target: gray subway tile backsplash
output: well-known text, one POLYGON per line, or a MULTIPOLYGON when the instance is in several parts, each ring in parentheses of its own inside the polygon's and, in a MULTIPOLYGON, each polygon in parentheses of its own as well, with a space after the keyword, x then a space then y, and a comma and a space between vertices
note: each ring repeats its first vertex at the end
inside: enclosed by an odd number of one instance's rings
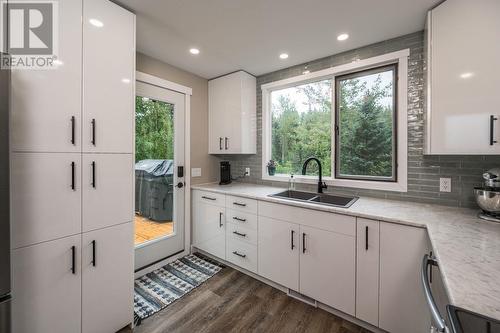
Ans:
MULTIPOLYGON (((329 187, 328 191, 361 196, 370 196, 398 200, 404 200, 425 203, 441 204, 449 206, 476 207, 472 190, 482 182, 481 174, 488 169, 500 165, 500 156, 459 156, 455 155, 427 156, 423 155, 424 141, 424 48, 423 31, 411 34, 342 53, 270 73, 262 75, 257 78, 257 155, 219 155, 220 160, 230 160, 232 167, 233 177, 243 175, 246 166, 251 168, 251 176, 242 180, 246 182, 284 187, 286 183, 267 181, 261 180, 262 124, 262 99, 260 85, 294 76, 300 75, 307 64, 309 71, 315 71, 350 62, 356 59, 363 59, 407 48, 411 49, 408 65, 408 164, 408 189, 406 193, 345 188, 335 188, 329 187), (439 177, 448 177, 452 179, 452 193, 439 192, 439 177)), ((315 185, 298 184, 299 189, 314 191, 315 185)))

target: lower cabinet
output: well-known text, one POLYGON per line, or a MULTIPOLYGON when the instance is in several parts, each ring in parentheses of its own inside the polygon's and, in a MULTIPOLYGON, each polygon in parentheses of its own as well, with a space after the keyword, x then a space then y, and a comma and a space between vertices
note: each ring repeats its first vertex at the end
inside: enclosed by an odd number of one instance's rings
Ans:
POLYGON ((355 237, 301 225, 300 228, 301 246, 300 263, 300 293, 317 300, 334 308, 354 316, 355 312, 355 279, 356 275, 355 264, 356 260, 355 237))
POLYGON ((76 333, 80 332, 105 333, 114 332, 131 323, 133 319, 133 222, 124 224, 84 234, 77 235, 18 249, 12 251, 12 313, 13 333, 76 333))
POLYGON ((133 321, 133 294, 134 248, 133 243, 134 223, 127 223, 82 234, 82 333, 101 333, 116 332, 133 321))
POLYGON ((293 290, 299 291, 299 225, 287 222, 259 216, 258 221, 258 271, 260 275, 268 279, 293 290))
POLYGON ((380 238, 379 236, 380 222, 378 221, 360 218, 357 218, 357 240, 356 255, 357 253, 356 268, 357 272, 356 277, 356 317, 373 325, 378 327, 379 321, 379 264, 380 238))
POLYGON ((18 249, 12 251, 12 333, 76 333, 81 331, 81 281, 82 273, 80 268, 81 248, 81 234, 18 249))
POLYGON ((195 201, 194 204, 195 209, 193 212, 193 245, 200 249, 218 257, 222 259, 226 259, 226 244, 225 240, 226 236, 225 229, 225 208, 215 205, 209 204, 203 201, 197 199, 197 196, 193 196, 195 201))
POLYGON ((389 332, 419 333, 429 331, 430 317, 426 304, 420 279, 420 272, 422 257, 429 250, 427 234, 425 229, 389 223, 380 222, 380 268, 379 311, 379 327, 389 332))

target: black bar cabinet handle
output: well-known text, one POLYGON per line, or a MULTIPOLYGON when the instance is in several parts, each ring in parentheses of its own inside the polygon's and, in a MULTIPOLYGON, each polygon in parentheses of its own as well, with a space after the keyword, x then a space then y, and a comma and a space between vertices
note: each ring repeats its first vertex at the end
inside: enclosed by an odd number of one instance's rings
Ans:
POLYGON ((246 222, 246 219, 239 218, 237 217, 233 217, 234 220, 242 222, 246 222))
POLYGON ((291 230, 291 249, 292 251, 295 247, 294 242, 294 235, 295 231, 293 230, 291 230))
POLYGON ((244 258, 247 256, 245 254, 241 254, 236 251, 233 251, 232 253, 242 258, 244 258))
POLYGON ((92 243, 92 260, 91 262, 94 267, 96 266, 96 241, 94 240, 90 243, 92 243))
POLYGON ((219 139, 219 149, 222 150, 223 149, 222 144, 223 139, 221 136, 219 139))
POLYGON ((248 206, 246 204, 237 202, 233 202, 233 204, 239 206, 244 207, 248 206))
POLYGON ((490 115, 490 144, 491 146, 498 142, 495 140, 494 139, 494 122, 499 119, 493 115, 490 115))
POLYGON ((74 146, 75 144, 75 116, 72 116, 71 119, 71 142, 74 146))
POLYGON ((96 188, 96 164, 94 160, 92 163, 92 179, 91 184, 94 189, 96 188))
POLYGON ((369 245, 368 246, 369 239, 369 230, 368 226, 365 226, 365 249, 367 252, 369 245))
POLYGON ((91 120, 92 130, 92 137, 91 141, 92 145, 96 146, 96 120, 94 119, 91 120))
POLYGON ((233 234, 235 234, 242 237, 246 237, 248 235, 245 233, 241 233, 237 231, 233 231, 233 234))
POLYGON ((306 251, 306 235, 304 232, 302 235, 303 249, 303 253, 307 252, 306 251))
POLYGON ((203 199, 206 199, 214 201, 217 199, 215 198, 204 196, 202 196, 203 199))
POLYGON ((76 190, 75 181, 75 162, 71 162, 71 188, 74 192, 76 190))
POLYGON ((71 247, 72 257, 71 270, 72 274, 76 274, 76 247, 74 246, 71 247))
POLYGON ((228 148, 228 139, 229 141, 228 137, 225 137, 225 150, 229 149, 228 148))
POLYGON ((222 227, 223 226, 222 222, 222 218, 223 214, 221 211, 219 214, 219 227, 222 227))

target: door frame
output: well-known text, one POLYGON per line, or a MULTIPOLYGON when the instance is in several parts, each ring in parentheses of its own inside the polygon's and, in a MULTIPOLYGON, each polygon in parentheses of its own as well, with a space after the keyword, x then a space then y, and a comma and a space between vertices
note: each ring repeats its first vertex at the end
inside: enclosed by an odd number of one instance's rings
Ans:
MULTIPOLYGON (((135 278, 139 277, 181 257, 190 253, 191 235, 191 193, 190 189, 191 179, 190 141, 190 101, 192 94, 192 88, 149 74, 140 71, 136 71, 136 76, 135 80, 139 81, 183 94, 185 101, 184 142, 184 179, 185 183, 184 200, 184 251, 181 252, 164 259, 136 272, 135 273, 135 278)), ((134 143, 135 141, 135 130, 134 132, 134 143)), ((135 150, 134 152, 134 161, 135 159, 135 150)))

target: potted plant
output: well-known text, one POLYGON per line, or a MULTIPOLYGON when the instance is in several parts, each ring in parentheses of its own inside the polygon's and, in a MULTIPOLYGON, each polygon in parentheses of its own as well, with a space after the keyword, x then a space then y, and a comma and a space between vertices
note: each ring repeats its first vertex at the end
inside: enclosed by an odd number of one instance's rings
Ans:
POLYGON ((267 164, 268 175, 273 176, 275 175, 276 167, 276 162, 274 160, 270 160, 267 164))

